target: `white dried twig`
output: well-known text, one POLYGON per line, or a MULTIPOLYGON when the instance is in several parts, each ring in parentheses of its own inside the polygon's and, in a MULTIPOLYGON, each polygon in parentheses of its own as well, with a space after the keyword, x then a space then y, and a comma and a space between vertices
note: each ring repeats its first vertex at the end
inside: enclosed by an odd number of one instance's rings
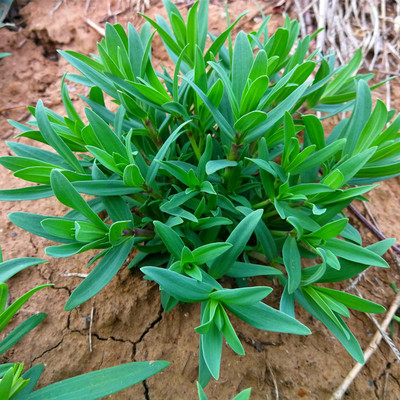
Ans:
POLYGON ((90 19, 86 19, 85 21, 90 27, 96 31, 102 36, 104 37, 105 35, 105 29, 101 27, 91 20, 90 19))
MULTIPOLYGON (((361 370, 364 364, 357 363, 350 372, 339 387, 334 393, 330 399, 331 400, 340 400, 350 385, 356 377, 361 370)), ((396 312, 400 305, 400 290, 396 295, 396 296, 384 320, 381 325, 381 328, 384 332, 387 329, 396 312)), ((378 347, 382 339, 382 335, 379 329, 375 334, 364 353, 365 364, 378 347)))
POLYGON ((279 390, 276 378, 270 365, 267 358, 267 354, 265 354, 265 358, 266 364, 267 367, 273 383, 275 395, 275 400, 279 400, 280 396, 279 390))
POLYGON ((92 330, 93 320, 94 312, 94 308, 92 307, 90 315, 89 330, 88 341, 89 339, 89 351, 92 352, 92 330))
MULTIPOLYGON (((398 361, 400 361, 400 352, 397 348, 392 340, 389 336, 381 326, 374 316, 373 314, 367 314, 370 318, 381 334, 383 338, 386 342, 394 354, 398 361)), ((353 287, 354 290, 360 298, 363 298, 362 294, 356 286, 353 287)))
POLYGON ((50 16, 53 16, 55 12, 56 11, 57 11, 59 7, 63 4, 64 0, 59 0, 54 7, 50 12, 50 16))
POLYGON ((91 0, 86 0, 85 6, 84 9, 84 14, 86 15, 90 6, 90 4, 91 0))
POLYGON ((88 276, 88 274, 76 273, 66 273, 61 276, 66 277, 78 277, 84 279, 88 276))

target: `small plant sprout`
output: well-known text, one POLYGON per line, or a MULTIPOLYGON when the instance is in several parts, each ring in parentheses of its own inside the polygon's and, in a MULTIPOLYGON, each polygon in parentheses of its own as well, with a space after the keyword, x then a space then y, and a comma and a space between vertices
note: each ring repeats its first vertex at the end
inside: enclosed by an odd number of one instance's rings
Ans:
POLYGON ((50 257, 67 257, 97 248, 96 266, 72 293, 64 308, 71 311, 94 296, 110 282, 135 250, 129 269, 140 268, 146 278, 159 284, 163 309, 168 312, 179 303, 201 303, 201 320, 195 329, 199 336, 199 384, 203 387, 220 376, 221 354, 224 341, 239 355, 245 351, 236 333, 234 316, 261 330, 304 335, 312 332, 295 317, 295 301, 334 334, 355 360, 364 362, 360 346, 345 322, 351 309, 369 313, 383 313, 384 307, 325 285, 354 277, 369 267, 389 268, 382 256, 395 241, 390 239, 365 247, 359 234, 342 211, 354 200, 367 200, 364 196, 380 181, 400 175, 400 117, 379 100, 372 106, 371 91, 380 85, 368 86, 373 75, 356 73, 363 57, 358 50, 349 64, 336 68, 334 53, 324 54, 310 45, 316 34, 299 39, 299 23, 286 18, 284 25, 270 35, 266 17, 255 32, 239 32, 233 41, 231 34, 243 13, 217 37, 208 33, 208 0, 196 1, 184 19, 172 1, 164 0, 168 18, 146 19, 140 31, 128 23, 127 31, 120 25, 106 24, 105 37, 98 45, 98 55, 91 57, 71 51, 59 52, 80 74, 66 74, 61 83, 61 94, 67 116, 58 115, 39 102, 29 110, 34 118, 26 125, 10 120, 22 137, 50 145, 52 151, 16 142, 7 142, 14 155, 0 157, 0 163, 31 186, 0 191, 1 201, 35 200, 52 196, 71 209, 64 217, 15 212, 8 219, 21 228, 56 242, 45 250, 50 257), (77 112, 68 94, 67 80, 89 87, 84 117, 77 112), (151 50, 153 35, 159 35, 174 66, 170 69, 153 65, 151 50), (283 286, 279 310, 263 302, 272 290, 272 277, 283 286), (350 112, 329 133, 322 121, 342 112, 350 112), (264 277, 265 286, 254 286, 253 277, 264 277), (105 100, 111 97, 116 106, 110 110, 105 100))

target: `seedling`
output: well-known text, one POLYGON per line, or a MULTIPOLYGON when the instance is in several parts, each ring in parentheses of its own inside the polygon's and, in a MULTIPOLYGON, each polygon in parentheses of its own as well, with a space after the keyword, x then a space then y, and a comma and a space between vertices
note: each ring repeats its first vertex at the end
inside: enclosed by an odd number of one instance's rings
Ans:
POLYGON ((201 321, 196 330, 200 334, 199 381, 204 388, 212 377, 218 380, 223 340, 238 354, 245 354, 231 322, 232 314, 258 329, 297 334, 309 334, 310 330, 295 319, 294 301, 327 326, 357 362, 364 362, 360 346, 342 318, 350 316, 348 308, 371 313, 383 312, 384 308, 372 302, 320 285, 353 278, 371 265, 382 268, 389 266, 382 256, 394 241, 389 239, 364 248, 359 234, 342 212, 354 199, 367 200, 362 196, 375 187, 375 183, 400 174, 399 118, 379 100, 372 110, 371 90, 378 86, 367 86, 373 75, 356 74, 363 55, 358 51, 348 65, 335 68, 335 55, 309 50, 315 34, 299 40, 299 23, 286 18, 284 25, 270 36, 267 28, 269 17, 264 19, 259 29, 249 33, 239 32, 231 47, 231 34, 243 13, 222 33, 207 43, 208 0, 197 2, 190 8, 186 22, 172 1, 164 0, 170 23, 161 17, 147 20, 139 32, 130 23, 126 33, 121 25, 107 25, 105 38, 98 45, 99 55, 90 57, 71 51, 59 51, 81 74, 68 74, 62 81, 61 93, 67 115, 63 117, 46 108, 42 101, 29 109, 34 119, 27 125, 11 121, 24 137, 49 144, 54 152, 15 142, 7 143, 16 156, 1 156, 0 163, 34 186, 0 191, 0 199, 10 201, 33 200, 53 196, 72 210, 62 217, 13 212, 9 217, 14 224, 28 231, 59 243, 45 250, 50 257, 66 257, 92 249, 98 249, 97 265, 74 291, 66 303, 66 310, 71 310, 93 297, 110 282, 135 248, 136 254, 128 268, 141 268, 146 277, 160 284, 162 305, 167 312, 180 302, 201 303, 201 321), (261 301, 273 290, 269 286, 253 287, 253 276, 277 277, 284 289, 278 311, 261 301), (159 34, 174 65, 172 74, 165 68, 156 69, 151 60, 151 44, 155 34, 159 34), (87 122, 77 113, 69 97, 66 79, 90 87, 89 97, 83 97, 87 122), (346 110, 353 112, 327 135, 322 121, 346 110), (104 92, 118 105, 116 113, 106 107, 104 92), (302 268, 304 258, 314 260, 314 266, 302 268), (81 194, 95 196, 85 201, 81 194))

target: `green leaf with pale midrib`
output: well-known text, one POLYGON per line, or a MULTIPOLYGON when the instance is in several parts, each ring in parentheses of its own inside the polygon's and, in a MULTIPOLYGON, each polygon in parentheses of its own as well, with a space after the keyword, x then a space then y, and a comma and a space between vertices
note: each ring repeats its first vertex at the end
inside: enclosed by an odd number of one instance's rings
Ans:
POLYGON ((93 400, 110 395, 147 379, 167 367, 170 363, 166 361, 154 361, 150 362, 134 362, 92 372, 52 384, 29 394, 25 400, 47 400, 51 398, 53 400, 93 400))

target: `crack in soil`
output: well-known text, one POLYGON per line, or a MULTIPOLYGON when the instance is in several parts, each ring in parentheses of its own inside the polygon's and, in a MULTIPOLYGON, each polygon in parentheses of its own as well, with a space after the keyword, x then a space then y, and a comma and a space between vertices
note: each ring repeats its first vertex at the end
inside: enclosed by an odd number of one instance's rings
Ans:
POLYGON ((149 389, 146 381, 145 379, 142 383, 142 384, 144 388, 144 396, 146 400, 150 400, 149 389))
POLYGON ((393 378, 393 379, 400 388, 400 381, 395 375, 390 372, 389 371, 389 376, 393 378))
POLYGON ((50 288, 54 289, 55 290, 66 290, 69 294, 70 296, 72 292, 73 291, 68 288, 69 287, 60 286, 62 287, 51 286, 50 288))
MULTIPOLYGON (((130 343, 134 346, 135 344, 136 343, 128 339, 117 338, 113 336, 107 337, 101 337, 99 334, 95 333, 91 333, 91 336, 96 338, 101 341, 105 341, 110 340, 118 342, 126 343, 130 343)), ((85 330, 74 329, 70 328, 70 322, 71 312, 68 316, 67 323, 67 327, 66 327, 70 332, 74 333, 78 333, 83 336, 87 336, 89 332, 87 329, 85 330)))
MULTIPOLYGON (((58 287, 54 285, 49 287, 55 290, 66 290, 69 294, 70 295, 72 294, 72 290, 65 286, 58 287)), ((40 277, 47 283, 51 283, 51 281, 47 278, 44 276, 43 272, 40 268, 40 266, 38 266, 37 270, 39 274, 40 277)))
POLYGON ((135 345, 136 344, 132 341, 128 339, 123 339, 112 336, 105 338, 101 337, 97 334, 96 333, 92 333, 92 336, 97 338, 98 340, 103 341, 111 340, 124 343, 130 343, 133 345, 135 345))
POLYGON ((144 331, 137 341, 132 343, 134 344, 134 351, 133 353, 135 358, 136 354, 136 348, 137 344, 142 342, 146 335, 162 320, 164 310, 163 309, 162 305, 160 305, 160 307, 157 318, 153 321, 150 324, 144 331))
POLYGON ((31 362, 31 368, 33 364, 37 359, 38 359, 44 356, 45 354, 50 352, 57 348, 61 345, 64 340, 65 336, 63 336, 59 342, 54 346, 44 351, 38 356, 34 357, 31 362))
POLYGON ((29 240, 31 244, 33 247, 34 251, 34 255, 37 255, 39 250, 38 246, 34 243, 32 235, 30 235, 30 239, 29 240))
MULTIPOLYGON (((132 353, 133 355, 133 360, 135 361, 137 346, 138 343, 142 342, 147 334, 162 320, 164 311, 162 305, 160 305, 160 307, 157 318, 153 321, 150 324, 145 330, 140 337, 136 342, 133 342, 133 349, 132 353)), ((142 383, 144 390, 144 394, 145 400, 150 400, 150 397, 149 388, 145 379, 142 383)))

